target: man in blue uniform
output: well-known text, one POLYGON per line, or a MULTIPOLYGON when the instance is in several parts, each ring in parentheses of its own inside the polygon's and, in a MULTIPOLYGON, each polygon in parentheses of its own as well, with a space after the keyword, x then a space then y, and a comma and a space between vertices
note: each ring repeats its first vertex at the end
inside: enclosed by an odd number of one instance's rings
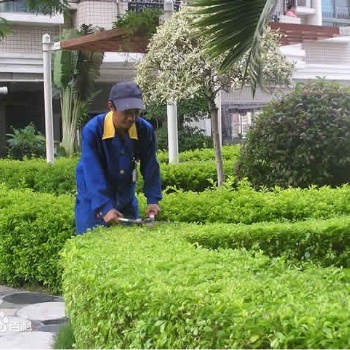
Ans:
POLYGON ((144 180, 144 193, 147 199, 146 215, 157 215, 160 211, 158 204, 162 197, 161 188, 160 168, 156 156, 156 139, 152 125, 139 116, 144 108, 142 92, 139 86, 133 82, 116 83, 111 89, 108 104, 110 112, 98 115, 92 119, 84 126, 82 136, 82 156, 78 164, 76 172, 77 188, 77 193, 75 213, 77 233, 82 234, 91 228, 101 225, 107 226, 119 223, 119 218, 125 217, 136 219, 140 217, 138 203, 135 192, 138 164, 144 180))

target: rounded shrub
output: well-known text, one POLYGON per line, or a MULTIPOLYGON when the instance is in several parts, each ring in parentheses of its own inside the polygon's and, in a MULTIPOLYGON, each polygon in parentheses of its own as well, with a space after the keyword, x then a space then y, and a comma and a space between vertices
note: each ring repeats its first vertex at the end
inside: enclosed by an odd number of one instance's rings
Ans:
POLYGON ((334 82, 328 82, 323 79, 318 79, 313 81, 298 84, 292 92, 281 99, 273 101, 265 107, 249 131, 247 139, 242 148, 239 162, 236 170, 239 177, 248 177, 254 186, 307 187, 311 185, 321 186, 325 185, 336 186, 349 182, 350 178, 350 88, 334 82))

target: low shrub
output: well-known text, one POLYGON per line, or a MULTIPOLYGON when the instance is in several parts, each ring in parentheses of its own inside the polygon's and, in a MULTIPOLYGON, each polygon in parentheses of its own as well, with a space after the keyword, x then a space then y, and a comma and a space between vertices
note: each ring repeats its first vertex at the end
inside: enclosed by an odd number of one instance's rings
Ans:
POLYGON ((348 315, 350 307, 347 291, 350 286, 350 274, 342 269, 332 268, 322 269, 310 264, 303 264, 301 268, 286 263, 284 259, 270 259, 261 253, 227 249, 211 250, 187 242, 180 233, 181 227, 173 228, 169 226, 154 230, 126 228, 122 229, 99 230, 68 241, 62 257, 65 265, 63 288, 68 312, 73 324, 77 348, 306 348, 348 348, 350 323, 348 315))
MULTIPOLYGON (((39 159, 22 161, 4 160, 0 160, 0 183, 5 182, 11 188, 30 188, 38 192, 52 193, 57 195, 62 194, 76 194, 75 170, 78 162, 78 158, 60 158, 53 164, 49 164, 44 160, 39 159)), ((215 161, 205 161, 189 162, 177 164, 161 164, 162 180, 162 186, 164 190, 168 186, 180 188, 186 190, 201 191, 213 185, 217 178, 215 161)), ((225 160, 224 167, 227 174, 232 174, 235 164, 235 160, 225 160)), ((143 185, 142 175, 140 176, 137 186, 137 192, 141 192, 143 185)))
POLYGON ((303 222, 265 223, 257 223, 250 225, 236 224, 238 225, 226 224, 186 225, 181 226, 181 236, 184 236, 187 241, 211 249, 235 249, 260 250, 270 257, 278 257, 282 256, 297 264, 302 261, 311 261, 319 264, 323 266, 334 266, 350 268, 350 238, 348 234, 350 227, 350 216, 345 216, 323 220, 310 219, 303 222))
POLYGON ((8 155, 10 158, 22 160, 25 158, 40 157, 45 157, 45 136, 35 129, 35 124, 31 123, 22 129, 18 129, 12 128, 13 133, 5 135, 9 138, 7 141, 9 148, 8 155))
POLYGON ((349 98, 350 88, 340 83, 320 79, 298 84, 294 91, 279 100, 273 101, 265 107, 248 132, 247 139, 242 148, 242 152, 237 173, 242 177, 248 177, 255 187, 263 186, 272 187, 276 185, 283 187, 307 187, 311 185, 322 186, 326 185, 335 186, 350 182, 350 107, 349 98))
MULTIPOLYGON (((162 211, 159 216, 159 220, 186 222, 208 223, 212 222, 252 224, 258 222, 265 222, 298 221, 313 218, 323 219, 350 214, 350 186, 345 185, 335 189, 329 187, 302 189, 284 189, 276 188, 272 191, 263 190, 259 191, 254 190, 248 182, 242 181, 238 185, 237 190, 232 190, 230 183, 227 183, 227 187, 223 187, 198 193, 189 191, 185 192, 181 190, 171 193, 165 193, 160 204, 162 211)), ((139 194, 140 203, 145 207, 145 198, 139 194)))
POLYGON ((0 160, 0 182, 4 182, 10 188, 14 189, 25 188, 29 188, 39 192, 43 192, 55 194, 73 194, 76 192, 75 175, 75 170, 78 160, 75 158, 58 158, 54 164, 49 164, 43 159, 34 159, 22 161, 17 161, 4 159, 0 160))
MULTIPOLYGON (((211 160, 215 161, 215 152, 213 148, 208 148, 204 149, 198 149, 181 152, 179 154, 179 158, 180 162, 200 161, 204 161, 211 160)), ((236 162, 239 156, 240 152, 240 145, 231 145, 229 146, 227 145, 222 147, 222 155, 224 160, 230 160, 236 162)), ((168 151, 158 151, 158 158, 161 163, 168 163, 168 151)))
POLYGON ((14 286, 19 286, 26 283, 43 285, 53 292, 59 292, 61 287, 61 279, 62 267, 58 264, 59 258, 59 252, 62 248, 66 240, 75 234, 73 196, 55 196, 51 194, 34 193, 28 190, 23 192, 1 188, 0 194, 0 280, 4 283, 14 286))
POLYGON ((60 328, 55 336, 55 340, 54 344, 53 349, 73 349, 75 344, 75 340, 74 333, 71 323, 72 322, 68 322, 63 325, 60 328))

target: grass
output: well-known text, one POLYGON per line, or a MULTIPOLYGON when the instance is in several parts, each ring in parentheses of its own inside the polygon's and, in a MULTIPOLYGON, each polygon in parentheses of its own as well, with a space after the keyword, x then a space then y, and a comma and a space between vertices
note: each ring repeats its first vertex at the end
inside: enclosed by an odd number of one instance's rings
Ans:
POLYGON ((74 349, 75 339, 72 326, 70 322, 68 322, 62 326, 59 330, 55 337, 54 349, 74 349))

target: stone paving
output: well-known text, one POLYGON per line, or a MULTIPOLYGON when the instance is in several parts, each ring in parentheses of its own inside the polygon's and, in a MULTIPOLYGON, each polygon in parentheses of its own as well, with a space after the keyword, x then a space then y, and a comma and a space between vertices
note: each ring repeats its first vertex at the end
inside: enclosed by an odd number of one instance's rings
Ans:
POLYGON ((59 329, 67 320, 65 313, 65 305, 63 299, 59 297, 42 293, 28 292, 15 289, 0 285, 0 349, 49 349, 53 348, 55 335, 59 329))

